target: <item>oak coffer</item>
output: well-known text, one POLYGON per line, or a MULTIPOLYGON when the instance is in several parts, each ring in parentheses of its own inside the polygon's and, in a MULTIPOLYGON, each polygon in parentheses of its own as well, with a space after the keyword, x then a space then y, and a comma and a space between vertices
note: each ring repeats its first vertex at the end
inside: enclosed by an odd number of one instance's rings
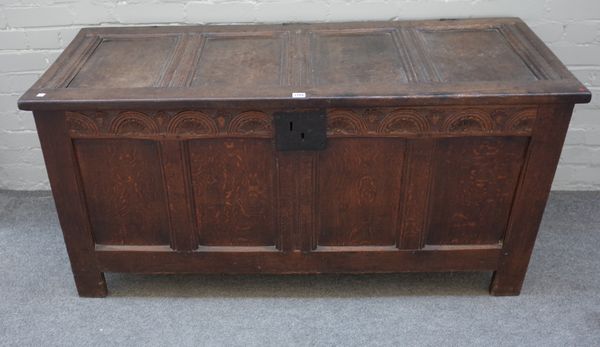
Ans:
POLYGON ((79 295, 97 297, 108 294, 103 272, 162 273, 362 273, 418 271, 494 271, 490 292, 495 295, 517 295, 520 291, 566 133, 574 104, 589 102, 591 95, 521 20, 514 18, 461 20, 229 26, 109 27, 83 29, 38 82, 19 101, 19 108, 33 111, 50 181, 79 295))

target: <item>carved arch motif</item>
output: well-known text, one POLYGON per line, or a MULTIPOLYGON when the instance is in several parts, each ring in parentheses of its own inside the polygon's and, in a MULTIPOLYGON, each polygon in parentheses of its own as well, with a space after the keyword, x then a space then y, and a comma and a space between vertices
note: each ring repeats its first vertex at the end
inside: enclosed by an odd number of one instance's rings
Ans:
POLYGON ((421 132, 430 131, 430 125, 426 118, 413 111, 401 110, 397 110, 388 114, 381 122, 378 129, 378 133, 389 134, 397 134, 421 132))
POLYGON ((157 126, 153 120, 144 113, 132 111, 126 111, 120 113, 112 122, 110 126, 110 132, 114 134, 153 134, 158 132, 157 126))
POLYGON ((533 130, 534 124, 537 114, 536 109, 526 109, 512 115, 505 123, 505 130, 510 131, 521 133, 528 133, 533 130))
POLYGON ((450 116, 445 120, 442 126, 442 130, 452 132, 486 131, 491 131, 494 127, 494 123, 492 119, 486 111, 477 109, 469 109, 450 116))
POLYGON ((348 110, 333 110, 327 114, 327 133, 332 134, 341 134, 346 135, 367 133, 367 128, 362 119, 353 112, 348 110))
POLYGON ((234 117, 229 124, 227 131, 229 134, 248 135, 272 135, 272 130, 271 119, 265 113, 256 111, 248 111, 239 114, 234 117))
POLYGON ((67 126, 67 129, 71 132, 87 134, 98 134, 99 130, 93 119, 83 114, 75 112, 66 112, 66 117, 65 121, 67 126))
POLYGON ((176 114, 170 121, 167 128, 167 133, 172 134, 204 135, 213 135, 218 133, 218 129, 214 120, 204 113, 196 111, 185 111, 176 114))

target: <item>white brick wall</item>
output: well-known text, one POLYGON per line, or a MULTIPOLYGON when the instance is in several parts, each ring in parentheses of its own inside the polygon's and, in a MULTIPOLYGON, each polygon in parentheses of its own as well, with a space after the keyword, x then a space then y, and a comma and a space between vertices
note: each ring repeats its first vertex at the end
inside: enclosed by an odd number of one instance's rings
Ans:
MULTIPOLYGON (((517 16, 523 18, 582 81, 595 93, 600 92, 600 1, 596 0, 324 0, 209 0, 188 1, 167 0, 0 0, 0 189, 49 189, 42 157, 31 114, 17 111, 16 100, 50 64, 74 36, 80 27, 97 25, 229 23, 308 21, 376 20, 493 16, 517 16)), ((596 96, 590 105, 577 106, 567 139, 553 189, 587 189, 600 190, 600 96, 596 96)))

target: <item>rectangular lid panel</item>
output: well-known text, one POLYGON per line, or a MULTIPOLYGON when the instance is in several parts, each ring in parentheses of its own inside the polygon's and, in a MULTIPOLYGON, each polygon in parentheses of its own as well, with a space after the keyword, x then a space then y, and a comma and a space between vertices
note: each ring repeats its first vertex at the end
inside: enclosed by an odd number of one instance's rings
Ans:
POLYGON ((313 106, 352 104, 380 106, 423 102, 434 103, 469 103, 485 97, 494 101, 527 102, 588 101, 590 94, 527 27, 517 18, 502 19, 435 21, 230 26, 96 28, 84 29, 47 72, 20 100, 20 107, 27 109, 78 107, 127 107, 150 102, 156 105, 200 106, 268 101, 274 104, 313 106), (306 93, 303 103, 291 98, 293 92, 306 93))
POLYGON ((239 85, 248 87, 255 86, 268 86, 275 87, 288 84, 287 71, 289 39, 289 32, 265 32, 259 33, 240 32, 236 33, 208 34, 204 36, 204 40, 199 50, 199 56, 191 73, 190 87, 207 86, 239 85))
POLYGON ((312 84, 319 85, 388 83, 393 84, 407 83, 408 81, 405 71, 406 67, 402 60, 400 51, 395 38, 395 29, 389 28, 379 29, 310 31, 310 48, 309 52, 310 62, 310 75, 312 84))
POLYGON ((150 87, 158 87, 162 85, 162 79, 172 59, 176 46, 182 35, 163 35, 140 38, 135 36, 120 37, 116 36, 102 38, 73 78, 65 87, 70 88, 110 88, 127 87, 131 88, 150 87))
POLYGON ((419 31, 424 47, 437 78, 443 82, 450 82, 505 81, 533 81, 539 78, 531 71, 523 60, 508 43, 497 28, 489 30, 439 30, 419 31))

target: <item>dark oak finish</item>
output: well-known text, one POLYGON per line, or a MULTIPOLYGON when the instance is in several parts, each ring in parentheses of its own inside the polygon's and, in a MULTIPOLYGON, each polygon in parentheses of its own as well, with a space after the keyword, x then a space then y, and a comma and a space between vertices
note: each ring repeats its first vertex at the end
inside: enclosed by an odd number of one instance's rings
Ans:
POLYGON ((463 138, 447 138, 438 140, 434 157, 435 167, 433 171, 435 175, 432 180, 431 207, 429 226, 426 243, 440 245, 463 244, 498 244, 503 238, 505 229, 520 171, 523 164, 528 141, 526 137, 467 137, 463 138))
POLYGON ((327 149, 319 153, 317 182, 318 186, 318 215, 317 246, 352 246, 369 245, 392 246, 396 244, 397 223, 405 141, 401 138, 391 139, 364 139, 344 138, 330 141, 327 149))
POLYGON ((517 190, 508 224, 499 266, 495 273, 491 283, 490 292, 495 295, 514 295, 520 292, 533 248, 554 175, 571 116, 573 105, 563 105, 559 107, 542 106, 539 110, 534 133, 529 148, 528 155, 517 190))
POLYGON ((189 144, 190 167, 192 184, 191 189, 195 206, 195 212, 200 244, 210 246, 274 246, 276 238, 275 234, 274 187, 273 189, 274 157, 271 142, 267 139, 215 139, 211 140, 191 140, 189 144))
POLYGON ((168 207, 162 181, 161 166, 159 160, 159 143, 148 140, 109 139, 99 140, 81 139, 73 142, 85 194, 85 198, 95 242, 99 244, 131 245, 142 244, 160 245, 169 244, 168 207))
POLYGON ((589 101, 591 96, 523 22, 512 17, 468 20, 229 26, 84 28, 59 58, 19 102, 19 108, 33 111, 79 295, 96 297, 107 295, 103 272, 172 273, 289 273, 435 271, 495 271, 490 291, 495 295, 515 295, 520 292, 574 104, 589 101), (326 147, 313 150, 283 150, 274 143, 277 136, 303 136, 294 143, 304 142, 305 123, 273 126, 274 115, 284 112, 326 116, 326 128, 310 129, 327 135, 326 147))
POLYGON ((99 269, 94 249, 95 241, 93 237, 87 209, 82 191, 82 183, 80 179, 71 141, 68 135, 63 114, 59 112, 45 112, 43 117, 34 117, 41 144, 52 191, 65 241, 77 289, 80 296, 89 297, 101 297, 106 296, 107 292, 106 282, 103 274, 99 269))

